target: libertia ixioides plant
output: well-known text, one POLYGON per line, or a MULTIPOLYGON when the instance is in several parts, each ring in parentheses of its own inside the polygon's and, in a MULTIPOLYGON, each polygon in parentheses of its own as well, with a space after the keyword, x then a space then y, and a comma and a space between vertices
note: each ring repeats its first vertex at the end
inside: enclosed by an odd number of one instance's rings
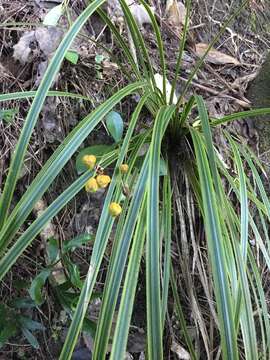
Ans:
MULTIPOLYGON (((208 357, 220 343, 222 358, 236 360, 242 355, 247 359, 268 358, 270 341, 267 301, 261 277, 261 270, 249 241, 250 233, 255 237, 258 251, 268 269, 270 268, 269 241, 267 230, 270 214, 270 204, 261 179, 259 162, 249 150, 237 141, 237 136, 233 137, 226 134, 234 169, 233 175, 229 172, 212 139, 213 128, 237 119, 270 113, 269 108, 233 114, 217 120, 209 118, 202 96, 193 95, 188 102, 183 101, 194 76, 203 63, 205 56, 198 61, 183 91, 176 102, 173 101, 187 33, 191 1, 186 2, 187 16, 179 48, 175 73, 169 97, 167 91, 165 49, 158 24, 148 4, 144 0, 140 1, 150 16, 159 54, 162 84, 158 84, 147 47, 142 34, 125 1, 119 0, 135 54, 130 50, 121 34, 100 7, 106 1, 96 0, 90 3, 70 28, 57 50, 37 91, 33 92, 0 95, 0 101, 34 97, 12 159, 4 188, 0 200, 0 279, 4 278, 19 257, 44 227, 83 187, 94 172, 87 171, 72 184, 18 237, 18 231, 27 218, 34 206, 87 137, 110 111, 126 97, 132 94, 140 94, 140 99, 133 113, 123 140, 118 148, 105 156, 100 164, 104 167, 113 164, 115 169, 105 200, 94 242, 88 270, 60 357, 64 360, 70 359, 78 339, 114 223, 117 222, 111 256, 102 298, 102 303, 94 343, 93 360, 105 359, 111 339, 110 359, 123 359, 126 349, 140 266, 143 261, 146 265, 147 347, 148 359, 161 360, 164 356, 164 333, 166 326, 168 295, 171 286, 176 311, 180 324, 181 338, 192 359, 199 359, 202 352, 208 357), (130 71, 126 72, 130 84, 120 90, 98 107, 78 124, 50 158, 12 211, 10 207, 19 174, 34 126, 47 96, 69 96, 80 97, 80 95, 48 91, 73 40, 89 17, 97 11, 112 33, 127 62, 130 71), (188 329, 188 324, 181 303, 182 284, 178 284, 171 255, 173 209, 177 209, 178 215, 182 224, 180 240, 189 244, 193 252, 199 252, 200 244, 196 237, 196 223, 185 221, 181 208, 191 206, 191 197, 196 217, 203 220, 208 255, 207 276, 203 278, 205 271, 203 262, 199 258, 197 266, 201 276, 203 288, 215 326, 215 331, 219 336, 214 343, 210 340, 192 283, 192 278, 188 276, 183 288, 190 287, 192 315, 204 348, 200 353, 188 329), (122 183, 119 179, 119 167, 125 161, 130 167, 124 178, 125 184, 133 183, 129 195, 122 202, 123 212, 117 220, 111 216, 108 209, 111 202, 120 202, 123 197, 122 183), (145 107, 152 119, 152 127, 142 134, 136 135, 134 131, 145 107), (249 210, 251 202, 260 215, 260 225, 255 222, 249 210), (183 161, 171 147, 179 143, 186 154, 183 161), (174 207, 176 187, 186 201, 174 207), (111 332, 116 305, 121 300, 116 319, 115 331, 111 332), (139 170, 136 164, 145 145, 147 149, 139 170), (193 110, 197 111, 197 118, 192 118, 193 110), (252 182, 247 175, 247 171, 252 173, 252 182), (178 173, 181 174, 181 187, 178 181, 178 173), (229 188, 224 188, 224 178, 229 188), (162 164, 167 168, 161 173, 162 164), (211 285, 213 280, 213 296, 211 285)), ((209 46, 208 52, 229 23, 241 9, 231 16, 209 46)))

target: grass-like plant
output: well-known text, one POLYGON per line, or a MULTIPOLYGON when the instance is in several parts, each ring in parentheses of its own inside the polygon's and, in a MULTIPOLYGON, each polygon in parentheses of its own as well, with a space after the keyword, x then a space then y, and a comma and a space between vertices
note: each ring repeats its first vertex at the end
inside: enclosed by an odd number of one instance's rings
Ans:
MULTIPOLYGON (((130 185, 130 192, 122 204, 123 211, 117 221, 113 247, 102 298, 102 305, 95 334, 93 360, 105 359, 111 339, 110 359, 123 359, 126 349, 140 266, 143 261, 146 265, 147 341, 148 359, 161 360, 164 355, 163 337, 166 321, 168 296, 170 284, 175 303, 175 310, 179 318, 182 340, 192 359, 199 359, 200 355, 189 332, 181 304, 181 290, 178 286, 171 255, 173 205, 177 188, 185 198, 187 192, 191 192, 195 202, 196 217, 203 221, 208 253, 208 275, 213 283, 214 298, 206 293, 218 336, 213 345, 221 348, 222 358, 235 360, 241 357, 252 360, 269 357, 270 333, 266 294, 262 280, 262 270, 257 262, 257 256, 270 271, 269 237, 267 228, 270 217, 270 203, 260 175, 261 166, 250 150, 237 141, 237 137, 225 133, 234 169, 230 172, 221 158, 212 138, 212 132, 217 127, 237 119, 270 113, 270 108, 238 113, 218 119, 209 119, 202 96, 193 95, 186 103, 184 99, 192 78, 203 63, 203 58, 199 60, 176 104, 173 100, 184 48, 191 2, 187 1, 187 16, 180 44, 171 93, 167 96, 165 49, 158 24, 149 6, 144 0, 140 1, 148 13, 151 20, 158 50, 163 81, 161 91, 157 85, 155 74, 147 47, 140 30, 125 1, 119 0, 136 53, 136 60, 120 33, 100 7, 106 0, 96 0, 91 2, 70 28, 57 50, 36 93, 32 92, 0 95, 0 101, 35 96, 29 111, 11 162, 4 189, 0 199, 0 279, 4 278, 13 265, 42 229, 83 187, 88 179, 93 175, 93 171, 87 171, 72 184, 18 237, 18 231, 38 201, 90 133, 121 100, 135 92, 141 97, 133 113, 124 138, 118 149, 104 158, 102 166, 114 165, 115 169, 106 197, 96 233, 88 270, 60 357, 64 360, 70 359, 80 333, 112 229, 115 220, 109 212, 110 202, 119 202, 122 197, 122 183, 119 179, 119 167, 124 162, 129 165, 128 173, 124 175, 124 182, 130 185), (129 85, 120 90, 84 118, 65 139, 45 165, 12 211, 10 207, 18 177, 34 126, 47 96, 81 96, 67 93, 49 92, 51 85, 72 42, 86 21, 96 10, 110 29, 127 62, 129 85), (145 107, 152 118, 152 128, 137 136, 134 131, 145 107), (182 160, 177 158, 170 144, 181 144, 188 155, 182 160), (147 148, 141 167, 137 172, 137 160, 146 144, 147 148), (115 329, 112 334, 112 325, 116 304, 120 300, 115 329), (179 169, 185 181, 179 186, 175 168, 179 169), (261 216, 255 221, 250 211, 251 206, 261 216), (249 241, 251 235, 256 241, 256 255, 249 241), (166 173, 160 176, 161 162, 166 164, 166 173), (223 187, 225 178, 228 187, 223 187)), ((189 241, 193 252, 197 252, 200 244, 196 243, 196 225, 190 221, 189 226, 180 211, 184 225, 181 229, 181 240, 189 241)), ((199 327, 204 346, 203 353, 209 356, 213 350, 200 314, 193 305, 191 312, 199 327)), ((179 209, 187 204, 180 197, 179 209)), ((218 38, 219 34, 209 46, 209 50, 218 38)), ((191 302, 198 304, 195 295, 191 302)))

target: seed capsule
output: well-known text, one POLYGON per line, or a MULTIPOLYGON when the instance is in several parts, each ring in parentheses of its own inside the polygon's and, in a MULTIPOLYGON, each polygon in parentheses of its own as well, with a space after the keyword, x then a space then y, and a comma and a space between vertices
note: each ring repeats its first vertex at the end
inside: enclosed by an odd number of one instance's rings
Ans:
POLYGON ((95 178, 93 177, 89 179, 86 184, 85 187, 86 192, 95 192, 97 191, 99 187, 98 188, 98 184, 95 178))
POLYGON ((84 164, 85 165, 91 170, 93 170, 95 166, 96 162, 96 157, 93 155, 84 155, 82 159, 82 161, 84 164))
POLYGON ((105 188, 107 187, 111 180, 110 176, 106 175, 98 175, 96 178, 97 183, 100 188, 105 188))
POLYGON ((120 171, 122 174, 126 174, 127 173, 129 168, 128 164, 124 164, 120 165, 120 171))
POLYGON ((112 217, 116 217, 119 216, 122 211, 122 209, 120 205, 118 203, 114 202, 112 203, 111 203, 109 207, 109 211, 112 217))

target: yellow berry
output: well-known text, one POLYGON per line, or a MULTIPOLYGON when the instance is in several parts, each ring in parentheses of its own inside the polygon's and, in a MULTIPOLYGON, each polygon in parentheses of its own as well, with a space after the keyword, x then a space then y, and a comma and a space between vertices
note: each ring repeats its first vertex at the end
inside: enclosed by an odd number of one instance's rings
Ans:
POLYGON ((98 175, 96 178, 97 183, 100 188, 105 188, 107 187, 111 180, 110 176, 106 175, 98 175))
POLYGON ((119 216, 122 211, 122 209, 120 205, 118 203, 114 202, 112 203, 111 203, 109 207, 109 211, 112 217, 116 217, 119 216))
POLYGON ((122 164, 121 166, 120 164, 120 169, 121 173, 126 174, 127 173, 129 168, 128 164, 122 164))
POLYGON ((95 192, 97 191, 99 187, 98 188, 98 184, 95 178, 93 177, 89 179, 86 184, 85 187, 86 192, 95 192))
POLYGON ((93 170, 95 166, 96 162, 96 157, 93 155, 84 155, 82 159, 82 160, 84 164, 85 165, 91 170, 93 170))

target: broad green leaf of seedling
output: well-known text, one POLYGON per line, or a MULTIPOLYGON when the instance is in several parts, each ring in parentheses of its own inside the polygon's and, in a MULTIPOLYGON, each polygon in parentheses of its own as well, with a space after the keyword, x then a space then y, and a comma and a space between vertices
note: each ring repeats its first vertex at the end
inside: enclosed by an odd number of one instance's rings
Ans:
POLYGON ((77 51, 75 50, 71 50, 67 51, 67 52, 65 56, 66 60, 67 60, 73 64, 76 65, 79 59, 79 55, 77 51))
POLYGON ((59 248, 57 239, 53 238, 50 238, 48 242, 47 248, 48 258, 49 261, 51 265, 53 263, 58 259, 59 252, 59 248))
POLYGON ((123 120, 121 116, 118 112, 112 111, 105 117, 105 119, 107 128, 111 136, 114 138, 115 142, 119 142, 121 140, 123 133, 123 126, 124 128, 123 120))
POLYGON ((94 240, 94 236, 86 233, 87 234, 82 234, 70 240, 71 241, 64 242, 63 247, 63 252, 65 253, 69 251, 72 251, 81 246, 89 242, 93 242, 94 240))
POLYGON ((30 285, 29 293, 31 297, 35 302, 39 307, 44 301, 44 299, 42 295, 42 290, 45 284, 45 283, 51 272, 51 270, 49 269, 44 269, 36 276, 32 282, 31 287, 30 285))

